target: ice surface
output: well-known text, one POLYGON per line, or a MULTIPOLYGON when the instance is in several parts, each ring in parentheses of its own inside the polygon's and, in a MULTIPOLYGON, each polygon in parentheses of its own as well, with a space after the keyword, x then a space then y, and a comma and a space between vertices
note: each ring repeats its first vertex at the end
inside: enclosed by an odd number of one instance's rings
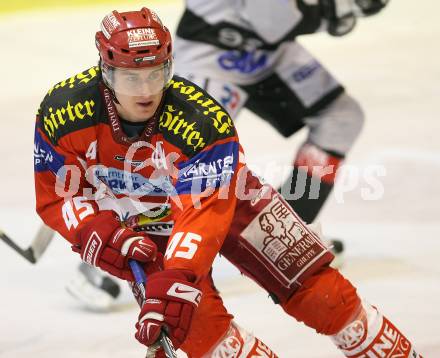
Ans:
MULTIPOLYGON (((321 216, 325 233, 343 238, 347 248, 347 263, 343 271, 359 288, 360 293, 384 312, 411 338, 425 357, 440 357, 439 321, 440 277, 440 204, 440 140, 440 116, 438 106, 440 95, 440 26, 438 20, 440 5, 436 0, 425 0, 422 5, 410 0, 393 1, 381 15, 362 20, 354 33, 341 39, 331 38, 325 34, 303 37, 300 41, 341 80, 351 94, 360 100, 367 114, 366 125, 347 162, 362 174, 373 165, 385 167, 386 176, 380 178, 385 194, 378 200, 362 200, 362 189, 369 188, 364 178, 347 194, 339 186, 321 216)), ((128 10, 126 3, 122 6, 45 11, 3 17, 0 22, 1 66, 0 106, 2 113, 0 124, 0 151, 2 163, 0 194, 0 225, 24 247, 29 244, 40 223, 34 213, 32 146, 34 115, 43 96, 53 84, 88 67, 97 60, 93 36, 103 15, 114 8, 128 10)), ((82 310, 65 292, 64 284, 73 275, 78 259, 59 236, 38 264, 33 267, 0 242, 0 283, 0 358, 26 358, 85 357, 89 358, 142 357, 144 350, 133 337, 137 309, 126 289, 115 311, 105 315, 82 310)), ((255 286, 239 276, 229 264, 222 259, 215 265, 217 282, 224 295, 226 304, 241 325, 255 332, 282 357, 329 358, 341 356, 327 338, 319 335, 285 315, 255 286)), ((266 124, 244 111, 238 123, 238 130, 249 160, 257 170, 268 175, 275 185, 280 178, 269 171, 273 163, 288 165, 305 132, 287 140, 282 139, 266 124)), ((161 4, 153 2, 162 18, 173 30, 182 4, 176 2, 161 4)))

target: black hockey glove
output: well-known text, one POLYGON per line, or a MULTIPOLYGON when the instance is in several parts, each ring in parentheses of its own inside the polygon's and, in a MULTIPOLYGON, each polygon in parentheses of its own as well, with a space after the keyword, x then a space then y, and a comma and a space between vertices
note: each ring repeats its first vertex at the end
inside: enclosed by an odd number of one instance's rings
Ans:
POLYGON ((342 36, 350 32, 356 26, 356 18, 370 16, 376 14, 386 6, 389 0, 319 0, 322 18, 327 21, 327 32, 333 36, 342 36))
POLYGON ((355 12, 357 16, 369 16, 377 14, 379 12, 388 4, 389 0, 355 0, 356 11, 355 12))
POLYGON ((324 20, 327 21, 327 31, 330 35, 335 36, 343 36, 352 31, 356 24, 356 18, 353 5, 353 0, 319 0, 321 11, 321 15, 324 20))

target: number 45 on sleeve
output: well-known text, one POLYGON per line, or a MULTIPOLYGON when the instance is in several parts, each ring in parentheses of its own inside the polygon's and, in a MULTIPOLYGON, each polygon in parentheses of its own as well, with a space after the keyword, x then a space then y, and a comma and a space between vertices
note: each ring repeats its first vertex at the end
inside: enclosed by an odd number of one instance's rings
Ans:
POLYGON ((189 260, 193 258, 199 246, 198 246, 202 239, 200 235, 194 233, 177 232, 173 236, 166 251, 165 257, 168 261, 171 257, 188 259, 189 260))

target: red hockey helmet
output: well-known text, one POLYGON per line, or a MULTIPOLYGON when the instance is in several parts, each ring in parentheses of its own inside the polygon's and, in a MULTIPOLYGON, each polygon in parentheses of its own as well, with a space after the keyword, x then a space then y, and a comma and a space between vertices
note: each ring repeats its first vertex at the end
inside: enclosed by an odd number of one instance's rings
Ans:
POLYGON ((115 11, 105 16, 101 23, 101 31, 97 32, 95 38, 101 59, 101 67, 105 83, 115 91, 127 94, 137 95, 139 90, 132 78, 130 82, 122 87, 121 82, 115 83, 115 70, 126 71, 127 75, 132 75, 134 71, 138 72, 140 80, 147 79, 152 79, 152 88, 163 90, 172 76, 172 42, 170 32, 163 24, 155 12, 144 7, 139 11, 124 12, 120 13, 115 11), (145 69, 145 71, 136 71, 140 69, 145 69), (130 87, 130 83, 135 85, 130 87), (153 73, 149 74, 150 69, 153 73))

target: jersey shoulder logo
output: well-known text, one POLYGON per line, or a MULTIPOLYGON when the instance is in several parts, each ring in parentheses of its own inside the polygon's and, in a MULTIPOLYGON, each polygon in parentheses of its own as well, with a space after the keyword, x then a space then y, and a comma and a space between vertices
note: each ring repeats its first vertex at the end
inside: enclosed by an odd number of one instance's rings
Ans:
POLYGON ((94 82, 99 78, 100 71, 99 66, 94 66, 90 68, 67 79, 60 82, 56 84, 49 90, 47 94, 48 96, 55 95, 64 90, 65 91, 83 87, 88 85, 91 81, 94 82))
POLYGON ((159 128, 165 135, 166 139, 170 140, 183 149, 184 154, 191 156, 218 140, 235 136, 235 127, 227 111, 214 99, 205 91, 192 82, 174 75, 169 84, 168 93, 159 122, 159 128))
POLYGON ((94 67, 57 84, 51 88, 42 103, 38 112, 39 121, 39 125, 41 129, 52 143, 56 144, 61 137, 74 131, 93 126, 98 121, 101 110, 101 101, 98 86, 98 77, 99 69, 94 67))

